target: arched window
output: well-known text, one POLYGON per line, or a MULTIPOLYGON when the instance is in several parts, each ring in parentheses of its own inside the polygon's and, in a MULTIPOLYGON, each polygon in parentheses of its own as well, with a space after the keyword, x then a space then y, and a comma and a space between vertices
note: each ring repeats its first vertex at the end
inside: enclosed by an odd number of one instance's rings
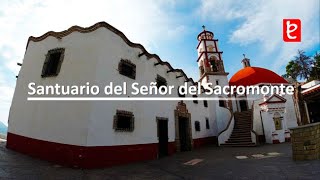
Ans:
POLYGON ((210 64, 213 72, 217 72, 219 70, 218 65, 218 63, 216 62, 218 62, 216 57, 215 56, 211 56, 209 59, 210 64))

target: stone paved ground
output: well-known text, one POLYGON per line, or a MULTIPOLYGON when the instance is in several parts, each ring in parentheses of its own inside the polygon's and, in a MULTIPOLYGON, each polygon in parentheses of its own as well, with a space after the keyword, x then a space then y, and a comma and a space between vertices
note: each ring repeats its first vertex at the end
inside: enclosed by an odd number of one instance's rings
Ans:
POLYGON ((44 180, 57 179, 61 180, 68 179, 136 179, 256 179, 270 179, 274 180, 283 179, 320 179, 320 160, 295 162, 291 157, 291 143, 275 145, 265 145, 257 147, 248 148, 216 147, 207 147, 198 149, 191 152, 178 153, 174 155, 157 160, 137 163, 109 168, 92 170, 84 170, 67 168, 29 157, 6 149, 3 141, 0 145, 0 179, 46 179, 44 180))

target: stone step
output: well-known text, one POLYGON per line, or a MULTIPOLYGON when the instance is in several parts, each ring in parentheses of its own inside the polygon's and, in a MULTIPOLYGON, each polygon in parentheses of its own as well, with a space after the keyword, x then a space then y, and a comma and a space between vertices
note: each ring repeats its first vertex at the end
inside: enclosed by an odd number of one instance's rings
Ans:
POLYGON ((236 117, 240 117, 244 116, 247 117, 251 117, 252 114, 251 113, 249 114, 235 114, 236 117))
POLYGON ((225 143, 221 144, 221 146, 230 147, 252 147, 256 146, 256 144, 252 142, 250 143, 225 143))
POLYGON ((252 130, 248 128, 246 129, 235 129, 231 132, 234 133, 241 133, 239 134, 244 133, 250 133, 251 131, 252 130))
POLYGON ((235 118, 235 122, 242 123, 250 123, 251 121, 251 119, 244 119, 240 118, 239 120, 239 118, 235 118))
POLYGON ((238 126, 244 127, 242 126, 250 126, 251 128, 251 123, 249 124, 235 124, 236 128, 238 126))
POLYGON ((235 126, 234 129, 247 129, 251 130, 252 129, 251 126, 235 126))
POLYGON ((249 133, 232 133, 230 137, 231 138, 237 138, 250 137, 251 139, 251 134, 249 133))
POLYGON ((251 126, 251 123, 243 124, 237 124, 236 122, 235 127, 240 126, 251 126))
POLYGON ((248 133, 252 130, 250 129, 235 129, 231 132, 236 133, 248 133))
POLYGON ((246 111, 248 112, 236 112, 233 114, 238 115, 243 115, 252 114, 252 112, 250 111, 246 111))
POLYGON ((226 143, 252 143, 252 141, 250 140, 227 140, 226 143))
POLYGON ((247 140, 251 141, 251 136, 249 137, 250 136, 246 137, 235 137, 231 138, 231 136, 228 140, 228 141, 231 140, 229 141, 233 140, 237 141, 238 140, 247 140))
POLYGON ((247 122, 249 123, 235 123, 235 125, 244 126, 249 126, 247 125, 251 126, 251 122, 247 122))
POLYGON ((238 122, 251 122, 251 118, 237 118, 236 116, 235 121, 238 122))
POLYGON ((230 138, 251 138, 251 135, 249 134, 246 134, 242 135, 231 135, 230 138))

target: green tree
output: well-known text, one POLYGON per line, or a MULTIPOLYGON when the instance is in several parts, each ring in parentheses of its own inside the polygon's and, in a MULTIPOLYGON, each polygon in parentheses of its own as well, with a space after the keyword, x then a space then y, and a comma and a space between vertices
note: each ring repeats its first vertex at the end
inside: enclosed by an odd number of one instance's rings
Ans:
POLYGON ((313 58, 314 61, 313 64, 311 71, 310 77, 309 80, 319 80, 320 78, 320 53, 316 53, 313 58))
POLYGON ((305 55, 305 52, 301 50, 298 50, 298 52, 297 56, 295 56, 293 60, 289 61, 288 65, 286 67, 286 75, 284 76, 290 77, 296 80, 297 78, 304 79, 308 80, 311 74, 313 64, 313 59, 309 56, 305 55))
POLYGON ((300 70, 300 69, 297 63, 292 60, 291 60, 286 67, 286 75, 285 73, 284 77, 289 78, 294 78, 292 79, 296 80, 299 74, 300 70))

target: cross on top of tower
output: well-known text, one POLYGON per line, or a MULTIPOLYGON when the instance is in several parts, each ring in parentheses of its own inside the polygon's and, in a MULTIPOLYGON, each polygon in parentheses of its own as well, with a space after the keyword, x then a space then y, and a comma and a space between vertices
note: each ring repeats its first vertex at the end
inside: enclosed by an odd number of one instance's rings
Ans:
POLYGON ((202 27, 205 32, 205 28, 206 28, 204 24, 202 27))
POLYGON ((241 62, 242 62, 244 68, 249 67, 250 67, 250 59, 246 58, 245 55, 246 54, 243 54, 244 58, 241 62))

